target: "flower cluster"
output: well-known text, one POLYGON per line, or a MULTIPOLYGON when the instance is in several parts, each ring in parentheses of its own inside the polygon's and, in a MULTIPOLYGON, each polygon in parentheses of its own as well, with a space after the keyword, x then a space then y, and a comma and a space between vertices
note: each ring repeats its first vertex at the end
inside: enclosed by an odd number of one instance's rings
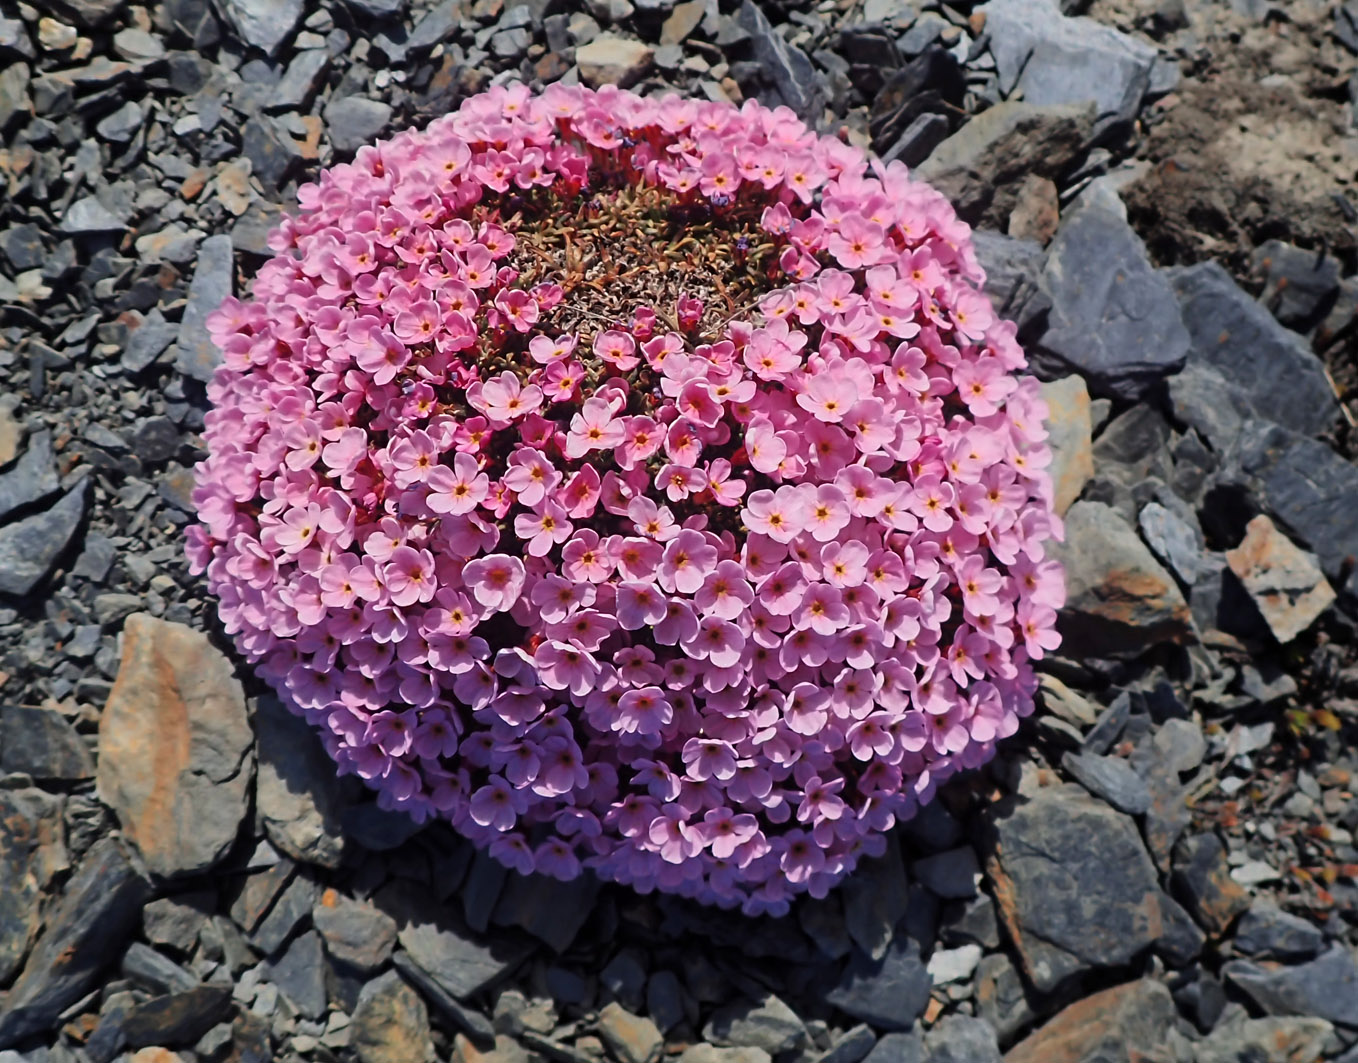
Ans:
POLYGON ((1011 325, 993 314, 966 228, 940 194, 839 140, 811 133, 791 112, 555 86, 537 96, 516 85, 469 98, 456 113, 362 151, 301 190, 301 212, 281 225, 249 301, 229 300, 209 321, 225 360, 214 379, 188 548, 240 650, 318 730, 341 770, 364 778, 386 806, 442 817, 509 867, 568 878, 587 866, 609 879, 757 912, 782 912, 798 891, 822 895, 958 769, 980 765, 1033 707, 1033 661, 1052 648, 1065 582, 1043 543, 1061 530, 1052 508, 1042 404, 1011 325))

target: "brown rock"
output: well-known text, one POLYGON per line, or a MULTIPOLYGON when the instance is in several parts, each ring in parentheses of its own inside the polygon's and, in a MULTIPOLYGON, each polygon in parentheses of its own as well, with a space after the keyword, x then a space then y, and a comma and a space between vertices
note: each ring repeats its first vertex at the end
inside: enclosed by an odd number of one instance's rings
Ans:
POLYGON ((1219 936, 1225 932, 1236 917, 1249 907, 1250 899, 1245 889, 1231 878, 1225 848, 1214 833, 1191 835, 1179 841, 1173 852, 1173 883, 1175 894, 1187 904, 1199 923, 1212 935, 1219 936))
POLYGON ((362 987, 350 1024, 351 1044, 361 1063, 423 1063, 434 1058, 426 1006, 416 991, 406 983, 397 971, 390 971, 362 987))
POLYGON ((1335 600, 1335 593, 1325 577, 1315 556, 1303 551, 1277 529, 1268 516, 1260 514, 1248 523, 1244 538, 1239 546, 1225 553, 1229 567, 1243 585, 1278 641, 1285 644, 1307 629, 1335 600))
POLYGON ((18 448, 22 433, 22 427, 14 416, 12 407, 7 404, 0 404, 0 467, 5 466, 15 459, 18 453, 18 448))
POLYGON ((650 1063, 659 1057, 664 1039, 656 1025, 648 1018, 638 1016, 629 1012, 616 1002, 611 1002, 600 1011, 598 1022, 598 1032, 604 1042, 622 1063, 650 1063))
POLYGON ((100 795, 116 812, 125 834, 138 846, 150 871, 162 876, 197 873, 214 865, 232 845, 245 812, 253 768, 252 739, 243 692, 229 661, 199 632, 143 614, 132 614, 124 623, 122 664, 101 719, 97 781, 100 795))
POLYGON ((594 88, 607 84, 613 84, 625 89, 636 83, 650 68, 654 54, 652 49, 643 43, 611 34, 604 34, 576 50, 576 58, 581 81, 594 88))
POLYGON ((40 924, 40 902, 54 875, 68 867, 63 839, 62 799, 35 789, 0 790, 0 983, 7 983, 16 972, 34 940, 40 924))
POLYGON ((677 4, 661 27, 660 44, 681 44, 695 31, 705 16, 706 8, 704 0, 687 0, 687 2, 677 4))
POLYGON ((1057 186, 1050 179, 1034 174, 1029 174, 1024 177, 1017 186, 1014 206, 1009 216, 1007 233, 1011 237, 1032 239, 1045 246, 1055 234, 1059 225, 1059 203, 1057 186))
POLYGON ((1049 436, 1047 443, 1052 452, 1052 461, 1048 469, 1053 482, 1055 508, 1058 515, 1064 516, 1094 474, 1090 397, 1084 379, 1076 374, 1041 385, 1041 394, 1049 409, 1046 425, 1049 436))
POLYGON ((139 1050, 131 1057, 130 1063, 182 1063, 182 1058, 179 1054, 162 1047, 147 1047, 139 1050))
POLYGON ((1131 1063, 1158 1057, 1154 1053, 1163 1043, 1173 1022, 1175 1007, 1167 988, 1148 979, 1104 990, 1071 1005, 1009 1051, 1004 1058, 1004 1063, 1131 1063))

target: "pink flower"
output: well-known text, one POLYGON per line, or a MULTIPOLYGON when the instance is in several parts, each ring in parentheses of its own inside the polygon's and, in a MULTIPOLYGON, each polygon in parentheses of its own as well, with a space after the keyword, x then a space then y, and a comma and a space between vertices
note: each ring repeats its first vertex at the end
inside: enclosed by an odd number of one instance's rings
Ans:
POLYGON ((522 562, 517 558, 503 554, 490 554, 469 562, 463 569, 462 578, 480 604, 493 611, 508 611, 518 599, 525 581, 525 570, 522 562))
POLYGON ((433 512, 457 515, 471 512, 486 499, 489 493, 489 476, 481 471, 476 460, 467 453, 459 453, 454 456, 453 466, 437 465, 431 468, 424 479, 428 488, 426 503, 433 512))
POLYGON ((535 384, 524 388, 516 375, 507 371, 483 384, 473 384, 467 391, 467 401, 487 417, 492 426, 500 427, 508 424, 537 410, 541 405, 543 393, 535 384))
POLYGON ((597 335, 592 348, 595 355, 624 373, 640 364, 640 358, 635 355, 636 344, 632 337, 626 333, 616 330, 607 330, 597 335))
POLYGON ((597 398, 587 400, 581 412, 572 417, 570 431, 566 438, 565 453, 567 458, 579 458, 594 450, 608 450, 617 446, 623 441, 625 434, 624 426, 616 420, 609 403, 597 398))
POLYGON ((554 545, 568 539, 573 529, 564 509, 555 502, 547 501, 538 509, 526 514, 521 514, 515 518, 515 534, 526 543, 526 552, 533 557, 541 557, 548 553, 554 545))

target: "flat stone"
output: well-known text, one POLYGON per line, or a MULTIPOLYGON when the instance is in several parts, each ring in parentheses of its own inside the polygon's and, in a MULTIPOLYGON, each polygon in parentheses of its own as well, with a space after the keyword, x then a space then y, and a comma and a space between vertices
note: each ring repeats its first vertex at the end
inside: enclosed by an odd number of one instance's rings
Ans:
POLYGON ((327 1010, 327 1000, 321 935, 314 930, 302 934, 294 940, 277 960, 265 962, 261 967, 263 981, 276 986, 292 1003, 301 1015, 310 1019, 324 1018, 327 1010))
POLYGON ((397 925, 394 919, 370 902, 352 899, 332 889, 326 889, 312 910, 312 920, 320 934, 330 956, 366 975, 380 968, 391 956, 396 943, 397 925))
POLYGON ((909 1032, 889 1032, 880 1038, 877 1043, 864 1059, 864 1063, 926 1063, 929 1057, 925 1047, 922 1031, 917 1027, 909 1032))
POLYGON ((724 1048, 705 1043, 695 1043, 685 1048, 678 1058, 678 1063, 771 1063, 771 1057, 761 1049, 750 1047, 728 1047, 724 1048))
POLYGON ((470 932, 455 911, 440 903, 430 894, 403 880, 397 880, 381 890, 374 899, 378 907, 389 914, 398 924, 398 940, 409 956, 455 998, 461 1000, 494 981, 519 963, 533 951, 532 943, 518 937, 502 934, 484 940, 470 932))
POLYGON ((611 1002, 600 1010, 597 1026, 600 1037, 621 1063, 653 1063, 659 1058, 665 1039, 653 1021, 648 1018, 632 1014, 616 1002, 611 1002))
POLYGON ((1311 922, 1286 912, 1264 901, 1257 901, 1241 916, 1231 942, 1238 951, 1257 958, 1293 962, 1312 958, 1320 952, 1326 941, 1323 932, 1311 922))
POLYGON ((802 1046, 807 1038, 805 1027, 795 1013, 778 997, 771 994, 758 1001, 738 1001, 719 1009, 704 1027, 703 1035, 706 1040, 722 1046, 757 1047, 773 1055, 802 1046))
POLYGON ((944 1018, 927 1032, 925 1042, 929 1055, 929 1063, 1003 1063, 997 1040, 996 1031, 982 1019, 963 1015, 953 1014, 944 1018))
POLYGON ((291 879, 276 900, 249 934, 249 942, 267 956, 277 952, 294 932, 312 912, 321 891, 317 883, 305 875, 299 874, 291 879))
POLYGON ((121 107, 96 123, 96 131, 102 139, 118 143, 128 143, 141 127, 144 117, 141 107, 134 101, 129 101, 121 107))
POLYGON ((165 55, 165 46, 159 38, 144 30, 134 27, 127 27, 117 32, 113 38, 113 50, 123 59, 132 61, 160 59, 165 55))
POLYGON ((0 1050, 8 1049, 38 1034, 54 1031, 63 1012, 90 991, 102 971, 117 958, 125 942, 136 929, 142 904, 149 898, 149 884, 138 874, 116 838, 106 837, 96 841, 45 918, 46 925, 24 967, 0 1005, 0 1050))
POLYGON ((474 1008, 461 1004, 403 951, 397 951, 392 958, 393 965, 409 983, 417 988, 426 1001, 453 1027, 462 1031, 476 1044, 489 1046, 497 1043, 497 1037, 492 1021, 474 1008))
POLYGON ((51 497, 60 491, 61 486, 52 445, 51 430, 45 429, 33 434, 25 451, 12 468, 0 474, 0 521, 7 519, 15 512, 51 497))
POLYGON ((1351 951, 1343 945, 1336 944, 1315 959, 1296 966, 1275 967, 1265 966, 1250 960, 1232 960, 1222 966, 1223 979, 1251 998, 1266 1014, 1276 1016, 1311 1016, 1350 1028, 1358 1028, 1358 966, 1351 951))
POLYGON ((1048 993, 1071 975, 1095 969, 1125 965, 1157 941, 1165 931, 1165 898, 1159 889, 1157 873, 1133 821, 1072 786, 1044 788, 1030 799, 990 816, 987 833, 987 869, 1001 917, 1035 988, 1048 993))
POLYGON ((1239 483, 1260 500, 1279 528, 1298 544, 1315 552, 1327 577, 1350 594, 1358 594, 1358 573, 1346 559, 1358 555, 1358 468, 1323 442, 1300 436, 1281 427, 1251 420, 1244 425, 1227 459, 1230 468, 1219 475, 1222 482, 1239 483))
POLYGON ((123 955, 118 973, 158 993, 173 993, 191 990, 199 985, 199 979, 192 973, 163 954, 140 942, 133 942, 127 948, 123 955))
POLYGON ((1138 526, 1143 539, 1157 558, 1175 574, 1183 586, 1190 587, 1196 582, 1204 548, 1201 531, 1176 511, 1158 502, 1148 502, 1138 514, 1138 526))
POLYGON ((59 228, 61 232, 78 235, 119 232, 126 228, 126 217, 117 215, 110 210, 93 195, 74 201, 64 214, 59 228))
POLYGON ((1226 552, 1227 564, 1241 583, 1278 641, 1286 645, 1312 625, 1336 599, 1335 592, 1327 581, 1315 556, 1301 550, 1284 535, 1266 515, 1260 514, 1252 519, 1246 527, 1245 536, 1239 546, 1226 552))
POLYGON ((223 357, 207 332, 206 319, 234 290, 234 270, 231 238, 226 235, 217 235, 204 240, 199 249, 197 265, 188 293, 188 300, 183 312, 177 340, 178 352, 176 367, 181 373, 204 382, 209 381, 223 357))
POLYGON ((332 759, 327 755, 315 731, 302 718, 290 712, 275 696, 261 696, 253 720, 258 752, 258 775, 256 783, 256 809, 268 837, 279 849, 299 861, 331 868, 338 867, 343 853, 340 786, 332 759))
POLYGON ((1039 284, 1045 263, 1045 251, 1035 241, 1018 239, 990 229, 980 228, 972 232, 974 250, 986 275, 982 290, 990 297, 997 312, 1018 324, 1020 338, 1026 342, 1045 329, 1052 302, 1039 284))
MULTIPOLYGON (((0 247, 16 270, 23 271, 40 268, 48 257, 43 238, 43 230, 32 223, 13 226, 0 235, 0 247)), ((700 4, 702 0, 693 0, 700 4)))
POLYGON ((177 1047, 193 1045, 214 1025, 226 1018, 232 1008, 232 992, 229 986, 202 986, 153 998, 131 1007, 123 1023, 123 1031, 129 1045, 135 1049, 150 1045, 177 1047))
POLYGON ((704 0, 685 0, 687 2, 676 4, 662 25, 659 39, 662 45, 682 44, 700 25, 706 14, 707 7, 704 0))
MULTIPOLYGON (((303 156, 295 141, 268 116, 256 115, 248 120, 242 128, 242 152, 249 164, 250 171, 267 191, 275 191, 286 183, 302 160, 303 156)), ((248 210, 255 195, 242 172, 239 192, 233 188, 229 193, 224 186, 235 180, 230 167, 218 176, 218 191, 228 209, 242 217, 248 210)))
POLYGON ((1006 1053, 1004 1063, 1132 1063, 1153 1055, 1157 1048, 1165 1048, 1175 1017, 1174 1001, 1167 988, 1155 981, 1144 979, 1097 992, 1067 1007, 1006 1053))
POLYGON ((277 53, 284 42, 294 31, 304 12, 303 0, 215 0, 216 6, 244 43, 261 50, 271 57, 277 53))
POLYGON ((243 692, 230 662, 197 630, 136 613, 124 621, 122 665, 100 720, 98 790, 102 799, 113 808, 126 835, 136 844, 151 871, 160 876, 199 873, 213 866, 233 844, 246 811, 253 768, 252 741, 243 692))
POLYGON ((880 960, 890 947, 897 926, 906 914, 909 894, 904 862, 895 833, 887 835, 887 849, 882 856, 862 860, 853 874, 841 884, 844 910, 843 923, 849 939, 873 960, 880 960))
POLYGON ((352 152, 375 141, 379 134, 384 131, 392 116, 392 107, 380 101, 357 96, 348 96, 330 100, 323 113, 331 141, 337 151, 352 152))
POLYGON ((493 909, 492 919, 497 925, 520 927, 558 953, 566 952, 593 911, 600 887, 597 877, 592 872, 586 872, 565 883, 544 875, 523 875, 511 871, 504 878, 493 909))
POLYGON ((969 846, 963 846, 917 860, 911 865, 912 876, 937 896, 943 899, 968 899, 977 895, 980 867, 974 850, 969 846))
POLYGON ((832 1046, 818 1057, 814 1063, 860 1063, 874 1047, 877 1042, 877 1036, 867 1024, 859 1024, 846 1031, 835 1040, 832 1046))
POLYGON ((1039 106, 1034 103, 1006 100, 981 112, 933 149, 919 166, 915 174, 948 196, 963 219, 975 224, 985 223, 1004 231, 1019 198, 1021 184, 1028 175, 1051 179, 1061 178, 1083 148, 1092 126, 1092 111, 1086 106, 1039 106))
POLYGON ((975 971, 983 955, 983 949, 977 944, 966 944, 953 949, 936 949, 931 956, 926 967, 934 986, 948 985, 968 980, 975 971))
POLYGON ((749 37, 753 60, 760 64, 766 77, 770 79, 781 102, 814 126, 819 124, 826 101, 826 94, 822 78, 805 53, 774 31, 759 5, 752 0, 743 0, 736 17, 737 24, 749 37))
POLYGON ((1135 116, 1150 85, 1157 50, 1093 19, 1065 17, 1053 0, 992 0, 979 10, 986 16, 985 26, 996 65, 1000 90, 1005 96, 1021 91, 1024 100, 1040 106, 1093 103, 1100 121, 1128 121, 1135 116))
POLYGON ((0 710, 0 772, 25 774, 36 780, 47 782, 72 782, 91 778, 94 774, 94 764, 87 746, 75 729, 60 713, 46 708, 4 705, 0 710))
POLYGON ((1195 1063, 1318 1063, 1333 1032, 1333 1026, 1324 1020, 1312 1018, 1272 1018, 1250 1019, 1239 1013, 1232 1019, 1213 1029, 1207 1039, 1196 1046, 1195 1063))
POLYGON ((1034 365, 1053 376, 1074 371, 1085 377, 1092 395, 1120 400, 1137 400, 1162 378, 1182 368, 1189 354, 1190 336, 1177 312, 1178 302, 1166 276, 1151 267, 1144 245, 1124 219, 1097 205, 1087 205, 1066 214, 1050 247, 1042 281, 1053 302, 1048 329, 1031 356, 1034 365))
POLYGON ((389 971, 364 985, 360 993, 350 1026, 350 1044, 361 1063, 424 1063, 435 1058, 427 1010, 418 993, 406 983, 397 971, 389 971))
POLYGON ((1286 327, 1305 332, 1323 319, 1335 302, 1340 289, 1341 265, 1337 257, 1324 251, 1303 249, 1279 240, 1268 240, 1255 249, 1252 257, 1255 270, 1264 276, 1265 287, 1259 298, 1260 302, 1271 310, 1275 318, 1286 327))
POLYGON ((329 53, 323 49, 300 51, 289 64, 284 75, 271 94, 270 108, 276 110, 295 110, 307 108, 317 92, 330 61, 329 53))
POLYGON ((1069 375, 1058 380, 1042 383, 1041 395, 1049 410, 1046 426, 1048 434, 1047 445, 1052 453, 1052 460, 1047 470, 1052 479, 1054 507, 1058 515, 1064 516, 1094 474, 1090 398, 1084 379, 1077 375, 1069 375))
POLYGON ((1115 510, 1099 502, 1077 501, 1065 515, 1066 542, 1049 546, 1049 552, 1066 566, 1067 602, 1059 614, 1064 654, 1105 656, 1136 655, 1159 641, 1186 642, 1191 634, 1191 614, 1182 593, 1172 576, 1157 562, 1143 542, 1115 510))
POLYGON ((1062 768, 1093 795, 1105 801, 1120 811, 1132 815, 1139 815, 1147 811, 1151 803, 1151 794, 1147 785, 1125 759, 1098 755, 1090 752, 1077 753, 1071 752, 1062 757, 1062 768))
POLYGON ((45 579, 72 542, 84 518, 90 495, 91 477, 83 479, 48 509, 0 527, 0 593, 21 596, 28 595, 45 579))
POLYGON ((653 50, 641 42, 612 34, 603 34, 576 50, 576 59, 582 83, 594 88, 604 85, 616 85, 621 88, 627 88, 639 81, 649 69, 654 56, 653 50))
POLYGON ((8 982, 18 970, 41 925, 41 902, 55 875, 67 869, 67 856, 63 842, 63 801, 36 788, 0 790, 0 981, 8 982))
POLYGON ((1022 976, 1005 952, 993 952, 985 955, 978 966, 975 978, 975 989, 977 1014, 993 1026, 1002 1040, 1011 1041, 1015 1034, 1034 1021, 1036 1017, 1027 997, 1027 992, 1022 976))
POLYGON ((180 326, 165 319, 159 308, 155 307, 146 316, 140 325, 130 333, 127 344, 120 359, 120 364, 125 373, 132 374, 140 373, 152 364, 177 337, 180 326))
POLYGON ((146 906, 142 913, 143 934, 152 944, 175 950, 183 955, 191 952, 198 940, 198 935, 215 909, 217 897, 215 891, 197 891, 157 899, 146 906))
POLYGON ((1209 261, 1192 266, 1173 268, 1162 272, 1172 285, 1179 302, 1182 321, 1191 337, 1190 363, 1217 368, 1234 389, 1243 393, 1257 415, 1305 435, 1314 435, 1332 426, 1339 415, 1338 404, 1320 361, 1302 337, 1283 328, 1266 309, 1241 289, 1219 264, 1209 261))
POLYGON ((1175 894, 1187 905, 1197 922, 1213 936, 1222 936, 1237 916, 1249 906, 1249 896, 1241 886, 1232 880, 1224 846, 1215 834, 1206 833, 1188 836, 1179 841, 1174 850, 1172 883, 1175 894))
POLYGON ((846 1014, 884 1030, 908 1030, 923 1012, 928 1001, 932 982, 922 961, 918 943, 904 935, 898 935, 882 959, 875 961, 855 949, 838 982, 825 995, 825 1001, 846 1014))

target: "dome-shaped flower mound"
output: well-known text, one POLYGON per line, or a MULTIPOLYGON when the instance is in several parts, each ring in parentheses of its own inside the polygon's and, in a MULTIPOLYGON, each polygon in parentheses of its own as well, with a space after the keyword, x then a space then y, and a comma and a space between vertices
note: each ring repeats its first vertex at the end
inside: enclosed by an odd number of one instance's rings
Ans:
POLYGON ((338 764, 417 817, 440 815, 508 866, 568 878, 587 865, 606 878, 760 912, 784 910, 796 891, 822 894, 957 769, 982 764, 1032 707, 1032 660, 1053 647, 1064 578, 1042 545, 1060 526, 1052 510, 1042 405, 1014 333, 974 286, 983 279, 964 226, 940 194, 835 139, 815 136, 791 112, 555 86, 536 97, 522 87, 488 91, 429 127, 363 150, 301 190, 301 213, 277 230, 250 302, 229 301, 210 322, 226 360, 214 379, 189 550, 240 650, 318 730, 338 764))

